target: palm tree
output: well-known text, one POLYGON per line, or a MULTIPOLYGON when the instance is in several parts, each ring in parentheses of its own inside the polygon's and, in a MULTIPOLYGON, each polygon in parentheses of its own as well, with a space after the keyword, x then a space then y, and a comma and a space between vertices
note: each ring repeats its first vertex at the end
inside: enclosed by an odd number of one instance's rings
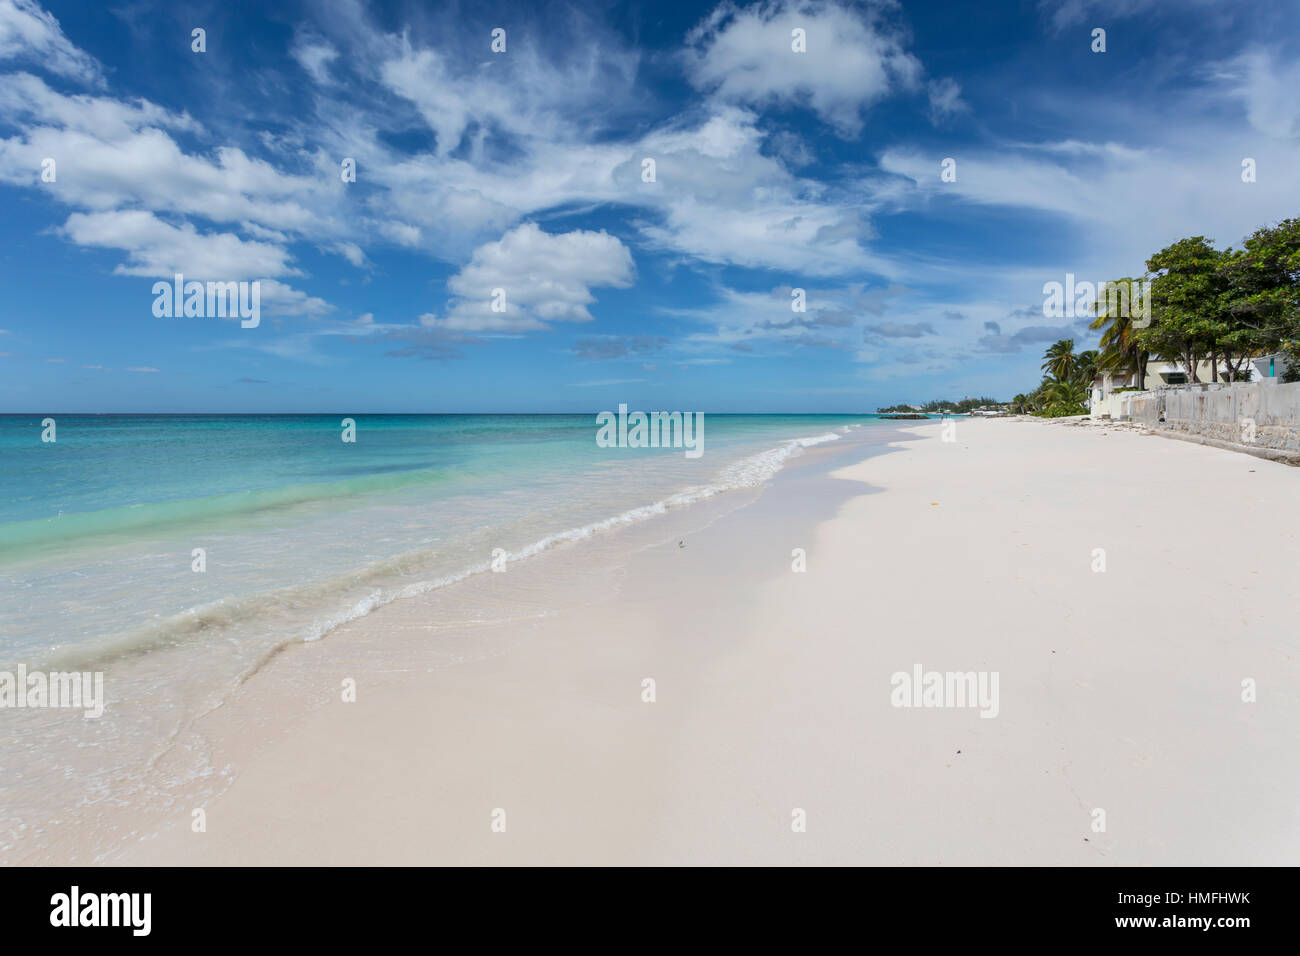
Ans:
POLYGON ((1139 346, 1132 314, 1134 310, 1136 288, 1134 279, 1127 277, 1114 281, 1115 295, 1098 297, 1093 306, 1097 316, 1090 325, 1091 330, 1101 330, 1099 370, 1135 376, 1137 385, 1140 389, 1145 383, 1148 353, 1139 346))
POLYGON ((1062 339, 1050 346, 1044 356, 1044 361, 1041 368, 1058 380, 1065 380, 1071 378, 1075 371, 1077 359, 1073 352, 1074 343, 1072 339, 1062 339))
POLYGON ((1097 374, 1099 366, 1099 352, 1095 350, 1086 350, 1076 355, 1076 369, 1073 378, 1086 386, 1090 386, 1097 374))
POLYGON ((1045 390, 1046 404, 1044 410, 1049 417, 1056 417, 1083 414, 1087 412, 1088 387, 1077 378, 1051 382, 1045 390))
POLYGON ((1054 383, 1054 380, 1045 376, 1032 394, 1028 395, 1028 401, 1029 411, 1034 414, 1038 414, 1045 410, 1048 403, 1048 391, 1054 383))

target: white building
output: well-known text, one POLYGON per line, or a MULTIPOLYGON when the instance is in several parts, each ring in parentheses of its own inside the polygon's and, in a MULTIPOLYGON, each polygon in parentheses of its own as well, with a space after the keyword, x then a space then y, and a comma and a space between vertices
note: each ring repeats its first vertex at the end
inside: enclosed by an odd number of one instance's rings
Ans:
MULTIPOLYGON (((1135 388, 1136 374, 1114 375, 1107 373, 1097 375, 1092 384, 1089 406, 1092 418, 1110 414, 1110 398, 1118 388, 1135 388)), ((1281 352, 1249 358, 1239 372, 1238 381, 1253 382, 1279 382, 1287 366, 1287 359, 1281 352)), ((1153 359, 1148 362, 1144 390, 1187 384, 1186 366, 1182 363, 1153 359)), ((1211 383, 1213 379, 1213 369, 1208 359, 1197 362, 1197 384, 1211 383)), ((1219 382, 1228 383, 1228 369, 1225 362, 1219 368, 1219 382)))

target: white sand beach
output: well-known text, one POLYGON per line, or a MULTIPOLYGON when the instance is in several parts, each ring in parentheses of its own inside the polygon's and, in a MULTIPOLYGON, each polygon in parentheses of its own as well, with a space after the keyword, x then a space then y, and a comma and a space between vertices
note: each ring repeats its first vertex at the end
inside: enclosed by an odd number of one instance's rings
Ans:
MULTIPOLYGON (((1118 430, 1061 428, 1043 422, 961 421, 950 444, 935 423, 911 428, 894 450, 848 465, 829 447, 797 457, 763 493, 731 495, 465 583, 450 619, 444 594, 396 602, 318 641, 280 653, 197 728, 231 786, 204 806, 206 831, 196 833, 183 798, 165 800, 164 828, 152 837, 129 807, 117 822, 127 845, 104 862, 190 864, 1293 864, 1300 859, 1300 756, 1294 742, 1300 719, 1300 551, 1300 471, 1245 455, 1118 430), (998 673, 997 716, 969 708, 892 707, 891 674, 924 670, 998 673), (806 549, 806 572, 792 571, 792 549, 806 549), (1242 701, 1244 679, 1256 681, 1257 701, 1242 701), (356 702, 341 700, 345 679, 356 680, 356 702), (655 702, 643 702, 643 679, 655 680, 655 702), (806 814, 806 833, 791 828, 796 809, 806 814), (510 616, 465 609, 510 606, 510 616)), ((58 856, 76 858, 74 833, 58 856)))

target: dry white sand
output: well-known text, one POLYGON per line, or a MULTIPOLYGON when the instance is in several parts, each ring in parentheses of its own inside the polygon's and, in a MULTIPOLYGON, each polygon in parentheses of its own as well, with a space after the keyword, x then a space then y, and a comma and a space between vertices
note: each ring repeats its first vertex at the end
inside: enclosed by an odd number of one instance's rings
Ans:
POLYGON ((505 600, 513 615, 446 614, 433 599, 398 602, 320 642, 281 654, 202 727, 219 765, 234 768, 233 785, 206 806, 206 832, 193 833, 188 806, 155 838, 132 843, 112 863, 308 863, 1295 864, 1300 861, 1300 470, 1212 448, 1121 432, 1017 422, 961 421, 951 444, 934 424, 916 427, 899 449, 822 476, 812 454, 797 460, 754 504, 708 503, 631 531, 618 545, 584 544, 479 580, 483 606, 505 600), (998 672, 999 715, 987 720, 972 709, 891 707, 891 675, 920 663, 926 670, 998 672), (807 572, 791 571, 791 549, 806 549, 807 572), (341 681, 357 680, 356 703, 340 700, 341 681), (641 701, 645 677, 656 680, 656 702, 641 701), (1257 682, 1257 701, 1242 701, 1244 679, 1257 682), (794 810, 806 813, 806 833, 791 829, 794 810), (492 832, 495 809, 505 811, 505 832, 492 832), (1096 548, 1105 549, 1105 572, 1094 571, 1096 548))

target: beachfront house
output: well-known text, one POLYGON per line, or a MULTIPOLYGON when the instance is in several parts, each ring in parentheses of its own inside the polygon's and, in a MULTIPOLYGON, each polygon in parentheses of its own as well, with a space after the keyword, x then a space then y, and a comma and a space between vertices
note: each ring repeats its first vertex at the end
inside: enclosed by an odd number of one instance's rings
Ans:
MULTIPOLYGON (((1205 385, 1213 382, 1213 368, 1208 360, 1197 362, 1196 383, 1188 382, 1185 365, 1180 362, 1153 359, 1148 363, 1146 377, 1141 390, 1149 391, 1155 389, 1191 385, 1205 385)), ((1089 411, 1093 418, 1117 416, 1119 398, 1115 393, 1120 390, 1138 391, 1135 374, 1117 375, 1108 373, 1097 375, 1093 381, 1090 394, 1089 411)), ((1287 367, 1287 358, 1280 352, 1249 358, 1239 373, 1238 382, 1279 383, 1287 367)), ((1227 384, 1229 372, 1225 364, 1220 364, 1218 380, 1221 383, 1227 384)))
MULTIPOLYGON (((1183 362, 1152 359, 1148 362, 1145 380, 1138 386, 1136 373, 1123 374, 1099 373, 1094 379, 1091 386, 1092 405, 1096 405, 1120 388, 1139 388, 1149 390, 1161 387, 1189 384, 1186 366, 1183 362)), ((1286 367, 1286 358, 1281 352, 1249 358, 1239 373, 1238 381, 1279 381, 1286 367)), ((1202 384, 1214 381, 1213 366, 1207 358, 1196 363, 1196 382, 1202 384)), ((1226 383, 1229 379, 1229 370, 1226 362, 1220 361, 1218 381, 1226 383)))

